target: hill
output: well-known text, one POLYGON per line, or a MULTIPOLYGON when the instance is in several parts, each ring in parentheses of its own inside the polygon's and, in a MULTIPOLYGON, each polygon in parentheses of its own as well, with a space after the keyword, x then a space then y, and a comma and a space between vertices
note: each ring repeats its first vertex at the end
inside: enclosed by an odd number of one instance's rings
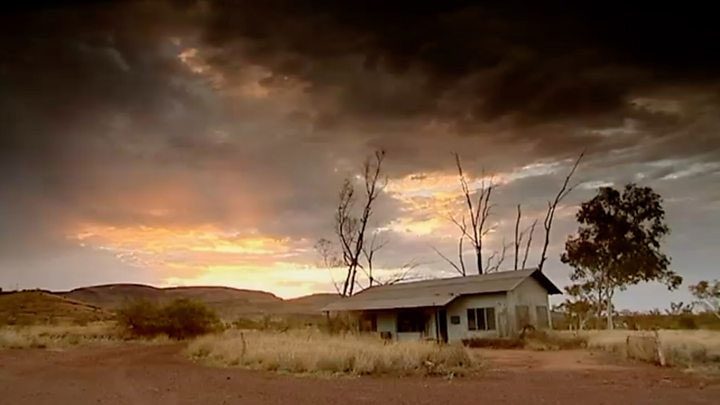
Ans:
POLYGON ((194 299, 205 303, 212 308, 223 318, 229 320, 256 315, 278 315, 287 314, 310 315, 319 315, 321 308, 331 301, 338 298, 336 294, 316 294, 289 300, 285 300, 267 292, 226 287, 203 286, 159 288, 140 284, 109 284, 96 286, 78 288, 70 291, 54 293, 59 296, 88 304, 112 311, 127 302, 139 299, 144 299, 154 302, 163 303, 180 298, 194 299))
POLYGON ((41 323, 84 323, 112 318, 111 313, 99 307, 59 296, 45 291, 22 291, 0 294, 0 324, 23 325, 41 323))
POLYGON ((324 293, 319 293, 292 299, 286 300, 285 299, 283 309, 288 313, 306 314, 315 313, 319 313, 323 307, 334 301, 338 300, 339 298, 338 294, 324 293))

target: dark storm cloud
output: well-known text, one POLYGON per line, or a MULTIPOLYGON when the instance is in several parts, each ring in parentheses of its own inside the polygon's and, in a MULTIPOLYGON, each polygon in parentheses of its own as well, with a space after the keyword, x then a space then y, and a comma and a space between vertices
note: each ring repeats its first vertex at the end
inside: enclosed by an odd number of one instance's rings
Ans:
MULTIPOLYGON (((56 240, 69 217, 84 216, 103 209, 94 196, 120 194, 141 181, 132 171, 155 159, 153 145, 167 143, 161 138, 190 136, 201 131, 213 113, 198 95, 193 93, 193 79, 179 66, 168 32, 182 32, 183 17, 162 4, 120 5, 104 4, 56 6, 39 9, 21 8, 7 12, 0 17, 0 44, 3 54, 0 64, 0 121, 3 127, 0 143, 0 176, 2 183, 3 216, 20 222, 19 226, 1 227, 2 247, 8 246, 8 240, 25 241, 41 240, 50 232, 56 240), (197 112, 187 120, 186 111, 197 112)), ((123 213, 114 212, 116 219, 123 213)))
MULTIPOLYGON (((208 43, 223 49, 240 51, 215 54, 215 62, 231 66, 241 57, 270 67, 276 76, 291 75, 308 81, 311 92, 340 87, 339 100, 349 114, 407 117, 427 114, 452 120, 459 125, 497 120, 510 115, 518 124, 529 125, 548 121, 584 118, 592 123, 602 117, 627 111, 629 94, 669 84, 717 82, 720 63, 720 34, 710 13, 700 8, 655 5, 651 7, 607 2, 555 5, 546 3, 490 2, 326 2, 304 1, 232 2, 212 2, 206 36, 208 43), (393 75, 395 83, 372 82, 383 76, 379 72, 393 75), (405 86, 402 81, 419 73, 422 78, 405 86)), ((275 76, 266 81, 270 86, 275 76)))
POLYGON ((191 47, 200 28, 197 9, 160 2, 134 2, 58 5, 18 8, 2 16, 0 43, 4 56, 0 62, 0 119, 4 128, 0 137, 0 209, 2 213, 0 232, 0 251, 7 255, 25 255, 34 251, 60 251, 73 244, 64 237, 79 222, 112 224, 118 226, 147 225, 151 226, 215 224, 239 228, 259 226, 254 216, 267 218, 262 230, 278 236, 318 234, 327 222, 312 220, 316 211, 331 212, 337 186, 348 170, 332 175, 335 154, 345 154, 339 147, 327 152, 327 145, 303 145, 302 131, 289 128, 277 119, 274 103, 224 99, 216 93, 216 85, 206 77, 195 73, 179 59, 180 52, 191 47), (159 216, 152 212, 170 207, 170 212, 159 216))

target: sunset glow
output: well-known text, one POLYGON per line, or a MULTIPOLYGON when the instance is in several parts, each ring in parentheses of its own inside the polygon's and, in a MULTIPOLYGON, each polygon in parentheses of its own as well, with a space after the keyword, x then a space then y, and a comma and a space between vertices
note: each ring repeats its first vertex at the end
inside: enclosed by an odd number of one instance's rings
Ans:
MULTIPOLYGON (((561 13, 543 7, 473 6, 440 3, 417 9, 404 3, 314 5, 259 2, 250 6, 233 2, 121 2, 11 7, 3 24, 9 34, 0 39, 6 52, 0 63, 2 130, 0 147, 0 288, 72 289, 82 285, 127 282, 161 285, 213 284, 263 290, 287 297, 318 292, 334 292, 333 280, 343 280, 344 264, 326 270, 315 247, 320 239, 329 241, 334 260, 341 256, 336 220, 339 192, 346 179, 355 187, 351 215, 361 215, 364 200, 363 163, 378 150, 386 153, 380 177, 383 187, 372 207, 367 236, 382 245, 374 257, 374 276, 390 278, 400 269, 411 267, 413 279, 458 275, 445 258, 473 262, 473 249, 466 237, 459 256, 460 222, 470 220, 453 154, 459 154, 474 205, 483 186, 494 185, 481 253, 485 259, 506 251, 500 271, 514 268, 516 219, 518 232, 535 230, 526 265, 538 266, 544 242, 547 208, 579 154, 585 154, 571 182, 572 192, 559 204, 549 236, 546 274, 561 287, 570 283, 570 268, 559 260, 567 239, 577 230, 576 210, 602 187, 621 187, 631 182, 650 187, 663 197, 670 232, 665 243, 673 266, 690 282, 706 279, 717 270, 720 221, 720 107, 718 66, 705 25, 680 21, 674 30, 644 20, 654 10, 627 6, 637 14, 587 12, 569 7, 561 13), (641 35, 626 39, 614 27, 634 26, 641 35)), ((672 293, 662 288, 641 291, 642 299, 632 300, 632 291, 620 293, 618 308, 660 306, 670 300, 690 302, 689 291, 684 287, 672 293)))

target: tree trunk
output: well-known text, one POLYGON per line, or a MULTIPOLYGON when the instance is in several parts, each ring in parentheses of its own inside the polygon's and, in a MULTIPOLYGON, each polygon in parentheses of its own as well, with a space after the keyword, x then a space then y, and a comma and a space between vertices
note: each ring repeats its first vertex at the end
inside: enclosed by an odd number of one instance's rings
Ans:
POLYGON ((607 312, 606 310, 607 328, 609 330, 613 330, 614 328, 613 317, 613 313, 612 296, 608 294, 607 299, 607 312))
POLYGON ((597 298, 597 303, 596 314, 595 319, 593 323, 596 329, 600 329, 601 327, 602 311, 603 307, 602 302, 602 289, 600 284, 599 283, 597 298))

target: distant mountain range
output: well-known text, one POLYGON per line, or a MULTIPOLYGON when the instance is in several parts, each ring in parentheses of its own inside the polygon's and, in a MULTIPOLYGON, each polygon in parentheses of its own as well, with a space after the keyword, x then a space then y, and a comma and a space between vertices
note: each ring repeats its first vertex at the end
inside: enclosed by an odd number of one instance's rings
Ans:
POLYGON ((221 318, 230 321, 243 317, 250 317, 262 315, 320 315, 322 307, 339 298, 337 294, 314 294, 298 298, 285 300, 269 292, 210 286, 160 288, 139 284, 110 284, 79 288, 63 292, 39 291, 29 292, 7 293, 0 295, 0 312, 24 311, 36 314, 41 317, 52 317, 61 316, 66 312, 75 313, 79 311, 101 315, 110 313, 128 302, 141 299, 159 303, 164 303, 180 298, 194 299, 203 302, 216 311, 221 318))

